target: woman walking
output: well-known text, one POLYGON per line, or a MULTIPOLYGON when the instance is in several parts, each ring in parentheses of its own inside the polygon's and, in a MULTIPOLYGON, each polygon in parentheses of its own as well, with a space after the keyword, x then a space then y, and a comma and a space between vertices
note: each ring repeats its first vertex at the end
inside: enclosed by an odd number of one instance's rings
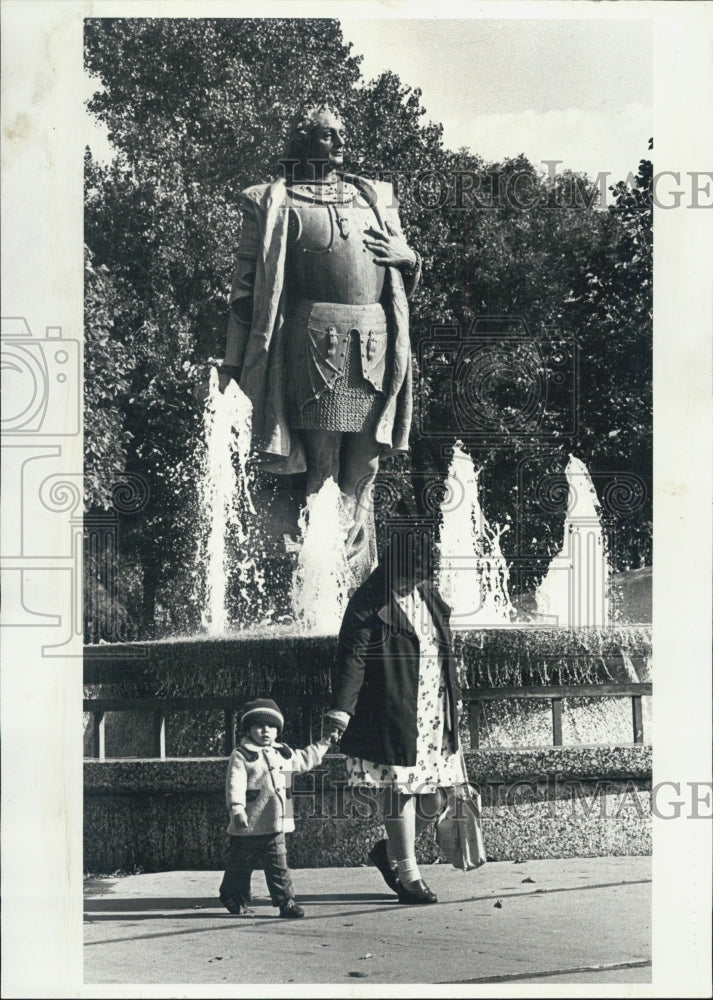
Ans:
POLYGON ((344 614, 333 686, 333 703, 327 717, 344 732, 341 749, 346 754, 349 785, 364 785, 381 791, 386 839, 377 843, 368 856, 404 904, 437 903, 437 896, 423 881, 415 857, 415 837, 445 807, 445 788, 466 783, 459 744, 457 709, 458 689, 449 620, 450 610, 431 580, 432 564, 427 536, 413 529, 394 533, 381 563, 354 594, 344 614))

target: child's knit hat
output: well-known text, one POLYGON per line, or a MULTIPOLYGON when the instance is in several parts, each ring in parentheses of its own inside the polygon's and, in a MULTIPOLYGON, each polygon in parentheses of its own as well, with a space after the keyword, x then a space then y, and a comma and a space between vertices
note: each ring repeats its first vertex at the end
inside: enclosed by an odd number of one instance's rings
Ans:
POLYGON ((245 705, 240 719, 242 731, 246 731, 255 725, 269 725, 277 727, 279 736, 284 726, 284 718, 275 701, 268 699, 255 699, 245 705))

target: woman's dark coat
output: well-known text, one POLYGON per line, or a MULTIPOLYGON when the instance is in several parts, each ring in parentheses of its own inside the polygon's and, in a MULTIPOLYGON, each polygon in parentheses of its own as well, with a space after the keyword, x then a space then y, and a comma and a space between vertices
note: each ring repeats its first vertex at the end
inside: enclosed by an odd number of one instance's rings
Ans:
MULTIPOLYGON (((364 758, 374 763, 412 766, 416 764, 417 734, 417 698, 419 674, 419 640, 410 622, 397 603, 396 595, 387 584, 384 568, 379 566, 354 594, 347 607, 340 632, 337 660, 333 677, 333 708, 353 715, 340 746, 345 754, 364 758)), ((429 610, 435 626, 440 659, 445 668, 447 703, 445 730, 453 752, 458 748, 457 719, 458 686, 449 621, 450 609, 432 583, 419 585, 419 591, 429 610)))

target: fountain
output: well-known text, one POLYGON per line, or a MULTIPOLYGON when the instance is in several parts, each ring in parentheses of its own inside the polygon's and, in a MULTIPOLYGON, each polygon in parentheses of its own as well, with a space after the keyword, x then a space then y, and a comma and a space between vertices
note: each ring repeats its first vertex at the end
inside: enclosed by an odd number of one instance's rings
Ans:
MULTIPOLYGON (((202 625, 208 636, 224 635, 236 624, 242 631, 256 624, 255 603, 247 600, 248 594, 257 593, 267 599, 265 576, 257 557, 264 545, 256 524, 247 468, 250 446, 250 402, 233 381, 222 395, 212 372, 204 420, 205 452, 201 490, 201 523, 206 527, 199 546, 199 562, 205 565, 202 625), (242 623, 230 610, 230 581, 237 575, 247 614, 242 623)), ((511 624, 515 614, 508 592, 508 568, 500 547, 501 528, 491 526, 483 513, 478 496, 478 477, 471 458, 457 443, 446 482, 446 494, 441 505, 441 526, 438 544, 440 560, 439 589, 452 608, 452 627, 460 629, 511 624)), ((297 564, 292 576, 291 602, 293 625, 298 633, 337 634, 353 581, 350 576, 346 550, 351 517, 337 484, 330 478, 318 493, 310 496, 299 516, 300 541, 287 547, 297 553, 297 564)), ((270 614, 265 607, 262 624, 269 622, 270 614)))
MULTIPOLYGON (((508 593, 508 566, 500 545, 500 538, 509 527, 492 526, 484 514, 479 496, 478 477, 473 461, 458 441, 455 447, 445 486, 445 496, 441 504, 441 526, 438 545, 440 557, 439 589, 452 608, 452 627, 456 629, 521 625, 508 593)), ((610 568, 608 563, 599 503, 591 478, 585 464, 571 454, 565 470, 568 492, 563 544, 535 591, 536 615, 529 623, 533 625, 552 625, 564 627, 603 627, 610 624, 610 568)))
POLYGON ((254 595, 266 596, 264 575, 258 560, 260 544, 256 536, 254 522, 255 512, 250 493, 247 466, 251 437, 251 403, 234 382, 230 382, 224 393, 219 392, 217 371, 211 368, 208 395, 204 417, 205 450, 202 461, 203 470, 200 492, 200 523, 204 528, 198 547, 198 565, 205 567, 202 625, 208 635, 224 635, 232 623, 229 605, 229 584, 232 577, 237 576, 242 604, 252 604, 253 616, 257 609, 254 595))
POLYGON ((568 489, 568 499, 562 548, 552 561, 535 594, 537 612, 553 624, 568 627, 603 627, 609 624, 609 603, 610 569, 606 554, 598 499, 587 467, 571 454, 565 472, 568 489))
MULTIPOLYGON (((274 614, 264 568, 267 541, 259 525, 250 487, 251 477, 248 466, 251 444, 251 402, 232 380, 223 394, 219 391, 217 373, 212 368, 204 417, 204 437, 201 469, 199 522, 203 527, 198 545, 198 565, 202 567, 202 628, 207 636, 222 636, 234 630, 245 631, 270 624, 274 614)), ((337 634, 352 584, 347 559, 347 540, 351 519, 338 485, 330 478, 317 494, 309 496, 298 517, 299 541, 285 540, 285 559, 297 552, 290 596, 293 629, 300 633, 337 634)))
POLYGON ((330 477, 318 492, 308 497, 306 505, 300 514, 299 525, 302 541, 292 583, 292 605, 297 629, 316 634, 334 635, 338 632, 349 595, 350 576, 346 546, 350 520, 342 500, 342 494, 334 480, 330 477))
MULTIPOLYGON (((509 569, 499 541, 509 526, 490 525, 479 498, 479 474, 461 442, 455 443, 440 509, 438 588, 452 609, 453 630, 524 626, 599 627, 609 625, 609 586, 610 576, 597 496, 586 466, 571 454, 565 472, 568 494, 563 543, 535 592, 536 616, 520 622, 508 592, 509 569)), ((233 382, 222 395, 213 370, 205 415, 205 452, 203 468, 201 523, 206 526, 199 549, 199 561, 205 565, 203 628, 211 636, 224 635, 233 628, 250 631, 257 624, 270 624, 273 617, 264 569, 266 543, 259 528, 250 491, 249 458, 251 403, 233 382), (235 604, 235 579, 242 617, 228 607, 235 604)), ((290 612, 288 622, 296 633, 337 634, 350 589, 359 582, 350 578, 346 549, 351 515, 335 482, 330 479, 299 513, 299 542, 288 541, 287 550, 297 554, 296 567, 291 574, 290 612)))
POLYGON ((446 492, 441 505, 441 526, 438 545, 440 567, 438 580, 439 590, 452 609, 451 624, 454 629, 507 625, 512 622, 515 612, 508 593, 508 568, 500 547, 500 537, 504 530, 498 526, 492 527, 483 513, 478 494, 478 476, 471 457, 463 451, 462 444, 457 442, 446 481, 446 492))

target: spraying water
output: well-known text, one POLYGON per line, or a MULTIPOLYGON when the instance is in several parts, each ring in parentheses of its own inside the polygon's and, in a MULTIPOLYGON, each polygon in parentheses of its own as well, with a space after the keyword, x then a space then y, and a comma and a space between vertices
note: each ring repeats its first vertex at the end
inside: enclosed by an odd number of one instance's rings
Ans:
POLYGON ((509 624, 515 615, 508 591, 508 567, 500 547, 500 537, 504 529, 489 524, 481 508, 478 493, 478 476, 471 457, 464 452, 459 441, 455 447, 446 482, 446 494, 441 505, 442 523, 439 540, 440 566, 438 585, 442 595, 452 608, 451 623, 454 628, 509 624))
MULTIPOLYGON (((251 441, 251 403, 233 381, 221 395, 216 371, 212 369, 204 420, 205 442, 200 492, 202 536, 199 543, 198 564, 204 576, 202 625, 209 635, 225 634, 231 627, 269 622, 275 613, 264 577, 267 541, 260 534, 250 493, 247 466, 251 441)), ((510 625, 516 617, 508 592, 508 568, 499 543, 505 529, 489 524, 480 505, 477 474, 471 458, 457 443, 449 470, 441 513, 439 590, 452 609, 452 627, 457 628, 510 625)), ((585 465, 571 455, 566 471, 569 495, 562 550, 553 560, 535 595, 538 615, 557 625, 602 625, 609 624, 609 567, 606 559, 597 496, 585 465)), ((336 483, 329 479, 318 493, 310 496, 298 520, 302 541, 292 582, 292 608, 297 629, 325 635, 338 632, 354 578, 347 557, 347 541, 353 517, 336 483)))
POLYGON ((609 624, 609 584, 610 570, 606 556, 597 495, 587 469, 581 461, 570 455, 565 471, 568 487, 568 503, 562 548, 552 561, 544 578, 535 593, 537 613, 554 620, 554 624, 571 627, 582 626, 603 626, 609 624))
POLYGON ((239 596, 244 604, 255 603, 255 594, 264 596, 265 589, 259 549, 253 544, 251 522, 255 514, 249 490, 249 478, 246 465, 250 451, 251 433, 251 402, 232 380, 223 394, 219 392, 217 371, 211 368, 208 398, 204 414, 205 450, 200 495, 201 514, 200 523, 206 527, 199 543, 199 564, 205 568, 205 585, 202 620, 203 627, 211 636, 225 633, 231 624, 229 605, 230 586, 237 582, 239 596))
POLYGON ((292 604, 296 622, 301 630, 322 634, 337 634, 349 596, 350 572, 348 564, 346 544, 350 520, 342 500, 342 494, 334 480, 330 477, 317 493, 310 495, 298 519, 302 541, 292 585, 292 604))

